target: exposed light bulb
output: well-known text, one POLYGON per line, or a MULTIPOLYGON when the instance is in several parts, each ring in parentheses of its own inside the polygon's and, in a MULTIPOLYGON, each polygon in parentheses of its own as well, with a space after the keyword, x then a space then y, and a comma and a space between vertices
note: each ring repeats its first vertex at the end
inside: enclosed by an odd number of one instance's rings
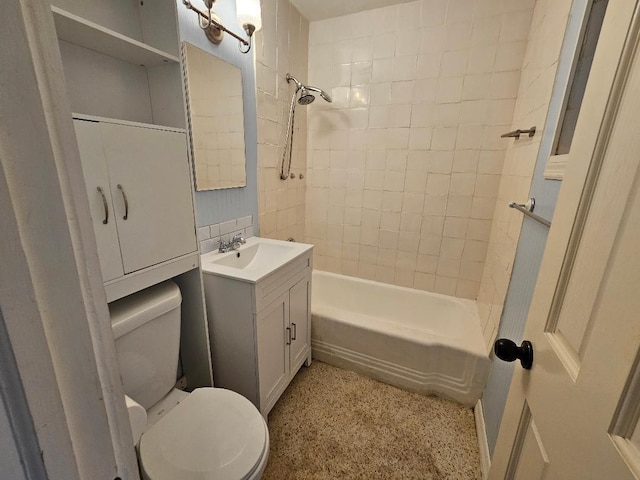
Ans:
POLYGON ((237 15, 238 23, 245 31, 250 36, 256 31, 260 30, 262 26, 261 13, 260 0, 236 0, 237 15))

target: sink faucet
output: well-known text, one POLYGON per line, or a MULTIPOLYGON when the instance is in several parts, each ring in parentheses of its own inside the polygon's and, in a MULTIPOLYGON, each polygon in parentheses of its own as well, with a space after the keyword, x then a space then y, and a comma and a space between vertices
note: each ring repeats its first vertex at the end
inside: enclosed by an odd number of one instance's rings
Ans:
POLYGON ((233 237, 231 241, 232 247, 234 250, 240 247, 241 245, 246 244, 246 239, 240 234, 238 234, 233 237))
POLYGON ((218 249, 219 253, 224 253, 238 249, 242 245, 246 243, 246 239, 240 234, 237 234, 228 242, 221 240, 220 245, 218 249))

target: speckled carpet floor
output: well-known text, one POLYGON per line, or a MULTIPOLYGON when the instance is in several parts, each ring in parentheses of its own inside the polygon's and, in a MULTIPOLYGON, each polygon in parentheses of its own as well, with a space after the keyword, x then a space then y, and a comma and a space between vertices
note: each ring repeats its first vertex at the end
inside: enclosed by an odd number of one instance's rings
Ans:
POLYGON ((481 479, 478 448, 473 411, 469 408, 432 396, 425 396, 403 390, 314 360, 311 367, 301 369, 269 415, 270 456, 263 480, 303 479, 449 479, 454 480, 481 479))

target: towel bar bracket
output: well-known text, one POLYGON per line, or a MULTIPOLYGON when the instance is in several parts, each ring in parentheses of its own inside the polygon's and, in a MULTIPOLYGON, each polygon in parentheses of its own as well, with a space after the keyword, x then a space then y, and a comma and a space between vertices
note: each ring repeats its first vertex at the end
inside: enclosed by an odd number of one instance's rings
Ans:
POLYGON ((550 228, 551 222, 541 217, 533 212, 535 205, 535 198, 531 197, 525 204, 519 204, 515 202, 509 202, 508 206, 517 210, 545 226, 550 228))
POLYGON ((518 129, 501 135, 501 138, 514 138, 519 139, 521 135, 527 134, 529 138, 535 135, 536 131, 536 127, 534 126, 530 128, 525 130, 523 129, 518 129))

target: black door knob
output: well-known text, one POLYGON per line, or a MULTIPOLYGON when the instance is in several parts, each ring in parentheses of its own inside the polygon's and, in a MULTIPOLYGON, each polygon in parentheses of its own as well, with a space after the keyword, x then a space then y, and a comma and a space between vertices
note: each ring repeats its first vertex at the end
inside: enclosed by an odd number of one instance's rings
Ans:
POLYGON ((494 351, 497 357, 502 360, 508 362, 512 362, 519 358, 522 367, 527 370, 531 369, 533 361, 533 347, 530 341, 524 340, 519 347, 512 341, 508 339, 497 339, 494 345, 494 351))

